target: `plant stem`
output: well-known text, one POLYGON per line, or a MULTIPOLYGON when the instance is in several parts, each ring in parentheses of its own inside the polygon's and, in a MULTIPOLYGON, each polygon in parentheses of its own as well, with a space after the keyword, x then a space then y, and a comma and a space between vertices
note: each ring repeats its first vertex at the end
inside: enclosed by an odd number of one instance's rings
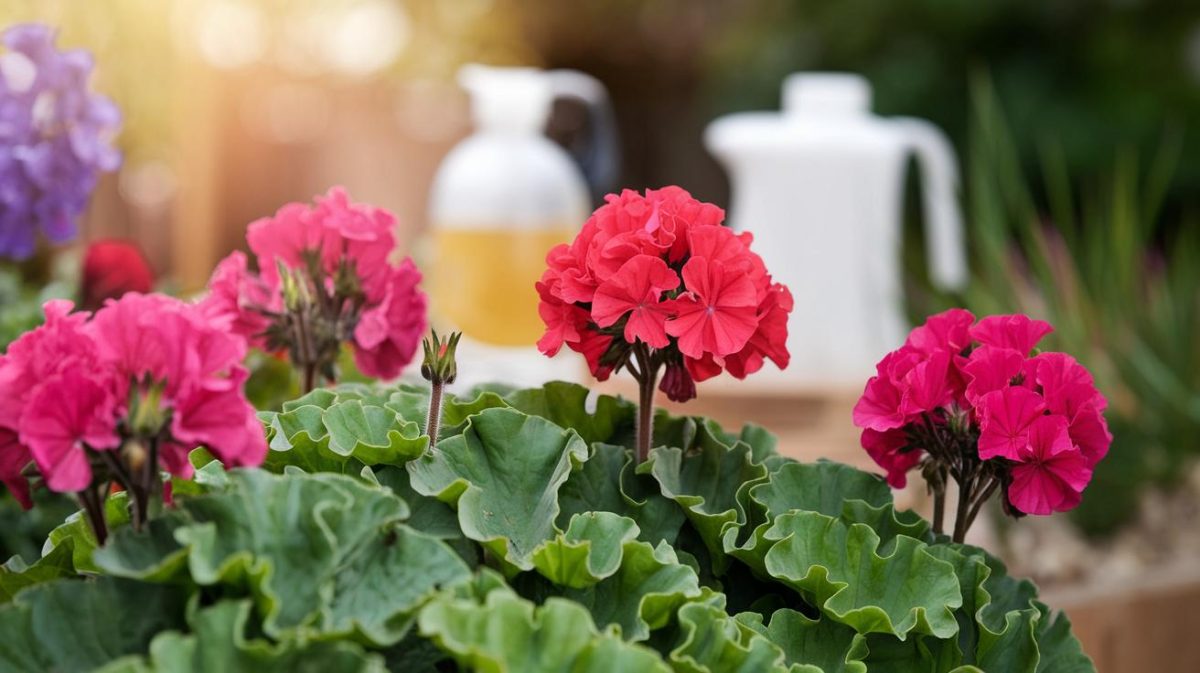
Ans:
POLYGON ((296 351, 299 357, 297 363, 302 370, 303 378, 301 393, 306 394, 315 389, 317 368, 316 357, 313 351, 307 324, 308 318, 308 311, 302 309, 293 316, 294 322, 294 328, 297 339, 296 351))
POLYGON ((426 433, 430 439, 430 448, 436 446, 439 431, 444 385, 441 381, 435 380, 431 382, 431 390, 429 406, 426 424, 426 433))
POLYGON ((639 386, 639 399, 636 446, 638 463, 644 462, 648 457, 653 439, 654 392, 656 387, 658 375, 658 368, 652 364, 650 353, 644 343, 636 342, 634 349, 634 354, 638 364, 638 372, 634 374, 639 386))
POLYGON ((104 509, 95 486, 89 485, 86 489, 78 493, 78 498, 96 538, 98 546, 103 546, 107 538, 107 526, 104 516, 104 509))
POLYGON ((963 543, 969 525, 968 516, 968 509, 971 503, 975 482, 975 474, 969 474, 959 483, 959 489, 954 532, 952 540, 958 543, 963 543))
POLYGON ((937 534, 942 534, 944 530, 945 501, 946 497, 945 492, 945 486, 944 481, 934 492, 933 532, 937 534))
MULTIPOLYGON (((984 505, 999 485, 999 481, 993 477, 989 481, 987 485, 980 494, 976 497, 967 517, 965 529, 969 530, 974 521, 984 505)), ((966 531, 964 529, 964 536, 966 531)))
POLYGON ((303 380, 301 392, 302 394, 306 394, 315 389, 316 369, 316 364, 311 362, 305 362, 303 365, 303 380))

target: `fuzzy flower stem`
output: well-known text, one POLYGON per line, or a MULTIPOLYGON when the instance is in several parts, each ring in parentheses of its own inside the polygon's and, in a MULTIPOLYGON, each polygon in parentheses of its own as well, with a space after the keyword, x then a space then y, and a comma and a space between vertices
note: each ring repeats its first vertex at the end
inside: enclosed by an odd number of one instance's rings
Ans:
POLYGON ((658 368, 653 362, 647 346, 639 341, 634 345, 634 353, 638 366, 638 371, 634 374, 639 386, 639 401, 636 444, 638 463, 644 462, 648 457, 653 439, 653 413, 654 393, 658 376, 658 368))
POLYGON ((429 406, 426 422, 426 433, 430 439, 430 447, 435 446, 440 429, 440 419, 444 389, 444 384, 440 381, 432 381, 429 406))

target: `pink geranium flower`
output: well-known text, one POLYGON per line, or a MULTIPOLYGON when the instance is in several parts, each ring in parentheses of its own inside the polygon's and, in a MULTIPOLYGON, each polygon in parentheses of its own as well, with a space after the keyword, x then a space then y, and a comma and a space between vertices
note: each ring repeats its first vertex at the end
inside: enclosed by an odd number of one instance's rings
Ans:
POLYGON ((70 313, 70 303, 54 302, 46 304, 47 323, 20 338, 0 361, 0 397, 6 404, 0 474, 7 479, 32 458, 49 489, 93 493, 98 479, 119 481, 138 499, 146 496, 159 472, 142 466, 158 450, 162 468, 184 477, 192 471, 185 455, 197 446, 204 446, 229 465, 258 465, 266 453, 265 436, 255 411, 241 392, 246 373, 240 364, 246 350, 243 340, 208 321, 198 307, 165 296, 128 293, 118 300, 110 300, 90 318, 87 312, 70 313), (112 451, 103 477, 93 474, 91 457, 112 451), (128 463, 124 471, 111 469, 113 463, 128 463))
POLYGON ((1018 464, 1012 468, 1012 482, 1008 490, 1009 501, 1019 510, 1027 514, 1046 515, 1058 511, 1067 511, 1078 505, 1081 493, 1091 479, 1092 469, 1085 457, 1072 443, 1068 433, 1066 420, 1059 416, 1041 416, 1029 427, 1027 444, 1019 451, 1018 464))
POLYGON ((119 405, 111 383, 86 374, 82 369, 70 368, 39 386, 23 410, 20 421, 20 441, 28 447, 49 489, 60 492, 75 492, 84 490, 92 482, 92 473, 84 446, 94 451, 111 450, 120 444, 115 422, 119 405))
POLYGON ((888 354, 876 365, 877 375, 868 380, 862 395, 853 409, 853 421, 856 426, 882 432, 901 427, 909 421, 908 417, 902 408, 904 392, 902 387, 904 378, 919 359, 915 354, 905 349, 901 349, 888 354))
POLYGON ((0 480, 8 489, 23 508, 28 509, 32 506, 29 483, 23 472, 26 467, 32 460, 32 456, 27 447, 20 442, 17 433, 7 427, 0 427, 0 480))
POLYGON ((249 340, 252 345, 274 351, 287 351, 298 368, 304 372, 306 389, 315 385, 318 376, 332 381, 343 340, 354 349, 355 362, 365 374, 386 379, 395 378, 413 358, 426 324, 426 300, 418 285, 422 276, 409 258, 396 263, 390 260, 395 248, 395 218, 383 209, 352 203, 343 188, 334 188, 310 205, 294 203, 280 208, 275 215, 252 222, 246 235, 258 269, 251 272, 245 255, 236 251, 220 263, 209 282, 209 293, 202 305, 206 315, 249 340), (280 278, 281 265, 287 278, 280 278))
POLYGON ((988 346, 984 345, 973 351, 962 369, 968 381, 965 390, 965 399, 975 406, 979 406, 981 399, 989 393, 1009 387, 1017 376, 1022 374, 1026 360, 1019 352, 1010 348, 988 346))
POLYGON ((912 330, 905 343, 908 348, 921 353, 928 354, 941 350, 947 351, 952 354, 959 354, 971 344, 970 329, 975 320, 974 314, 964 309, 954 308, 927 318, 924 324, 912 330))
POLYGON ((901 489, 907 485, 907 473, 918 465, 923 455, 922 451, 918 449, 905 450, 908 446, 908 438, 903 431, 897 429, 881 432, 869 428, 862 431, 861 444, 871 458, 885 470, 887 482, 894 488, 901 489))
MULTIPOLYGON (((930 479, 935 501, 943 505, 948 480, 957 481, 961 498, 968 503, 1005 486, 1006 511, 1016 516, 1026 513, 1045 514, 1075 507, 1094 467, 1106 454, 1113 439, 1103 415, 1107 403, 1087 369, 1067 354, 1046 352, 1031 356, 1042 337, 1053 331, 1049 324, 1023 315, 987 316, 976 322, 968 311, 954 309, 932 316, 912 331, 903 346, 883 357, 853 411, 854 423, 863 429, 862 446, 885 470, 893 486, 904 481, 896 475, 918 465, 930 479)), ((969 507, 962 522, 956 521, 955 539, 959 541, 980 507, 969 507)))
POLYGON ((1022 356, 1027 356, 1030 352, 1043 337, 1053 331, 1052 327, 1044 321, 1032 319, 1022 314, 989 316, 982 319, 970 329, 970 336, 981 344, 1017 350, 1022 356))
POLYGON ((1022 387, 1008 387, 983 396, 980 407, 981 411, 979 455, 984 460, 998 456, 1016 460, 1029 441, 1030 426, 1045 412, 1045 402, 1039 394, 1022 387))

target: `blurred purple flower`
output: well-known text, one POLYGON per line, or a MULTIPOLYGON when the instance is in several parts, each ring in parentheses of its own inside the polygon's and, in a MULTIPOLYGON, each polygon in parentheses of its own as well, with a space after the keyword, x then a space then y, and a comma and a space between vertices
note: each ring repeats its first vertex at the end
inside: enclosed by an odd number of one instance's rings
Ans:
POLYGON ((0 53, 0 257, 23 259, 32 255, 39 230, 50 242, 61 243, 71 240, 77 233, 76 220, 85 207, 100 172, 116 170, 122 157, 109 142, 120 123, 120 112, 110 98, 88 91, 88 79, 94 65, 90 54, 82 50, 59 51, 54 45, 55 33, 50 27, 38 24, 20 24, 5 31, 0 39, 7 51, 0 53))

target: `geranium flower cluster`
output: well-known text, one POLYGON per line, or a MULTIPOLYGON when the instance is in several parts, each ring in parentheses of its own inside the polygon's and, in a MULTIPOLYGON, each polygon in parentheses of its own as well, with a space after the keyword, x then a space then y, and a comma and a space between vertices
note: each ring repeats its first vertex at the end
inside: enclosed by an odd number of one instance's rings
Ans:
POLYGON ((156 494, 160 468, 183 478, 191 475, 188 452, 201 445, 228 465, 258 465, 267 452, 260 421, 241 389, 247 373, 241 365, 246 346, 242 339, 208 322, 195 306, 162 295, 130 293, 109 302, 94 314, 73 311, 71 302, 58 299, 45 304, 46 323, 15 340, 0 360, 0 478, 26 507, 30 505, 28 476, 36 472, 53 492, 78 492, 90 515, 115 481, 127 490, 135 502, 134 523, 144 520, 148 500, 156 494))
POLYGON ((88 90, 88 80, 94 64, 89 54, 81 50, 60 51, 54 46, 55 34, 51 28, 37 24, 21 24, 4 31, 2 41, 7 50, 0 57, 0 256, 24 260, 32 254, 39 230, 50 242, 62 243, 73 239, 77 232, 76 219, 84 209, 100 173, 115 170, 121 158, 110 142, 120 122, 120 112, 110 99, 88 90))
POLYGON ((967 310, 954 309, 933 316, 912 331, 903 347, 884 356, 853 412, 854 423, 862 429, 862 445, 886 472, 889 483, 898 488, 905 486, 907 472, 919 466, 936 494, 948 477, 955 480, 969 504, 963 508, 967 516, 996 488, 1003 488, 1006 509, 1015 514, 1047 514, 1069 510, 1078 505, 1096 464, 1104 457, 1112 440, 1103 413, 1107 404, 1088 371, 1069 354, 1036 351, 1036 344, 1053 329, 1048 323, 1021 315, 995 315, 978 320, 967 310))
POLYGON ((687 191, 673 186, 640 194, 629 190, 606 196, 606 203, 592 214, 573 243, 555 246, 547 255, 548 268, 536 286, 540 298, 539 313, 548 328, 537 344, 544 354, 554 356, 564 344, 585 356, 592 374, 601 380, 625 367, 640 384, 640 411, 637 454, 644 460, 651 440, 653 394, 660 367, 666 370, 658 387, 672 400, 685 401, 696 396, 696 383, 726 371, 740 379, 760 369, 768 358, 781 368, 788 366, 787 319, 794 303, 786 286, 773 282, 760 257, 750 250, 752 236, 722 227, 723 209, 694 199, 687 191))
POLYGON ((672 186, 642 194, 629 190, 606 196, 606 203, 594 212, 573 243, 556 246, 546 257, 549 267, 536 287, 540 297, 539 312, 548 329, 538 344, 543 353, 554 356, 563 344, 584 355, 593 374, 602 381, 628 363, 636 344, 644 344, 667 368, 659 388, 675 401, 685 401, 695 396, 695 383, 727 371, 740 379, 760 369, 768 358, 781 368, 788 366, 787 319, 793 304, 788 288, 772 281, 760 257, 750 249, 753 236, 721 226, 725 211, 714 205, 698 201, 682 188, 672 186))
POLYGON ((201 304, 207 316, 268 351, 287 351, 304 376, 306 390, 313 389, 318 375, 329 381, 336 380, 336 361, 343 341, 352 344, 356 363, 364 374, 384 379, 395 378, 414 356, 426 323, 426 298, 418 286, 422 277, 410 258, 393 264, 390 260, 395 248, 394 217, 383 209, 351 203, 343 188, 333 188, 311 206, 295 202, 284 206, 273 216, 257 220, 248 227, 247 239, 258 269, 252 270, 246 255, 238 250, 221 261, 209 282, 209 294, 201 304))

